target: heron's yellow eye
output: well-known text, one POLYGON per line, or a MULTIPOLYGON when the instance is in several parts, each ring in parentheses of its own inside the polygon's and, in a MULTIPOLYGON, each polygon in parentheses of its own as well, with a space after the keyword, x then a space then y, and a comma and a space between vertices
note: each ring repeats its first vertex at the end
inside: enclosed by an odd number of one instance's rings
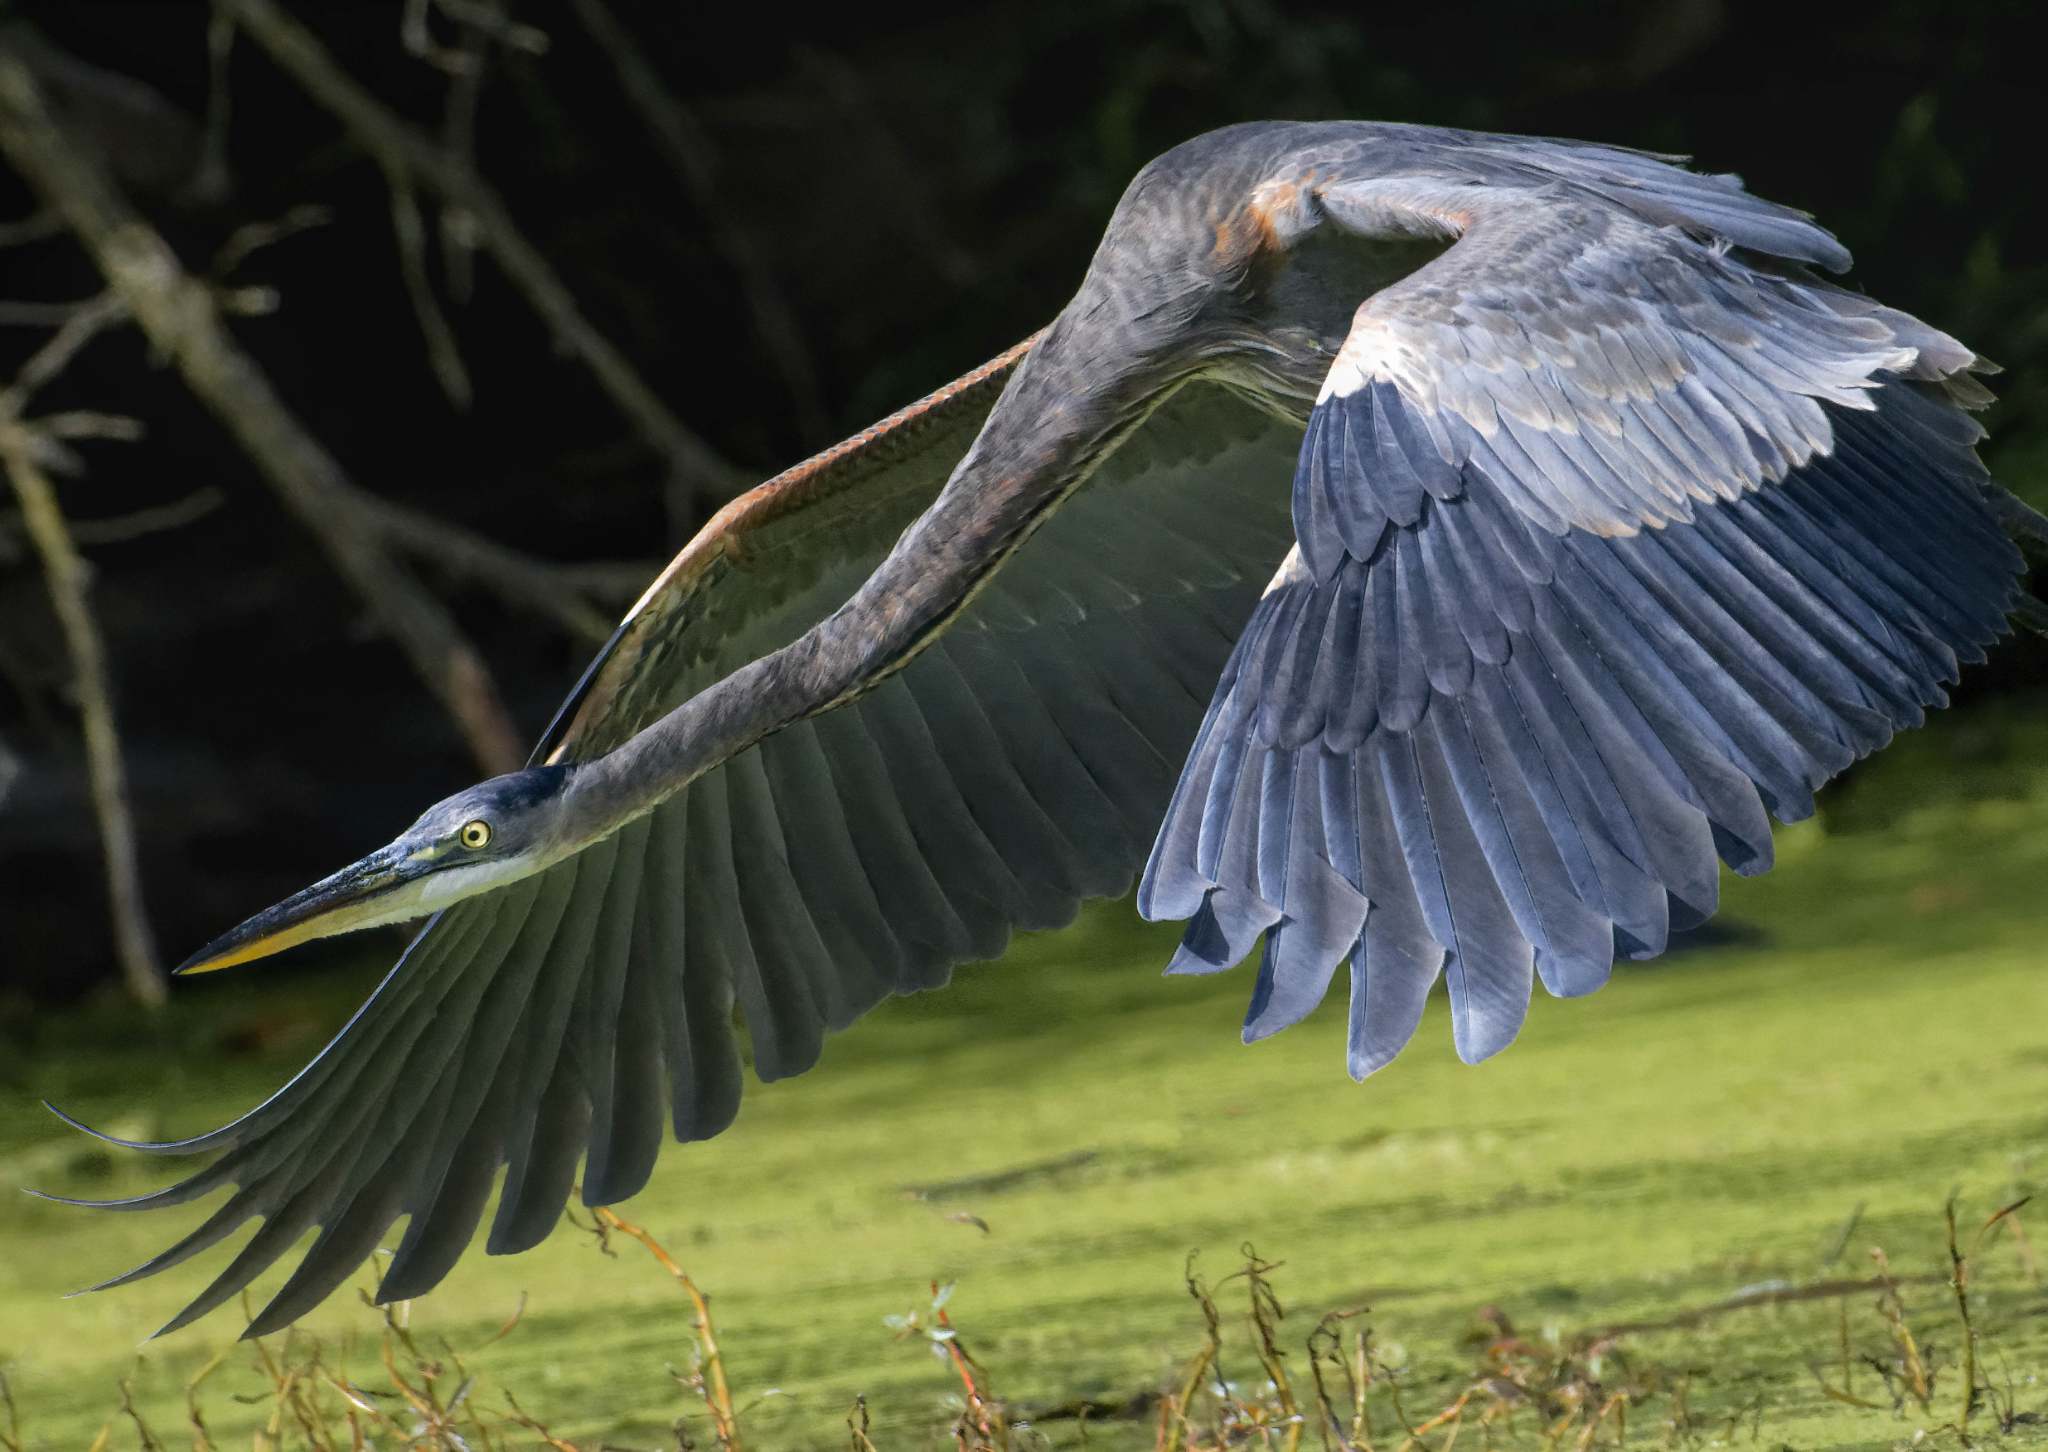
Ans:
POLYGON ((458 838, 464 847, 473 850, 480 850, 488 845, 492 836, 492 830, 488 822, 480 819, 470 821, 462 827, 458 838))

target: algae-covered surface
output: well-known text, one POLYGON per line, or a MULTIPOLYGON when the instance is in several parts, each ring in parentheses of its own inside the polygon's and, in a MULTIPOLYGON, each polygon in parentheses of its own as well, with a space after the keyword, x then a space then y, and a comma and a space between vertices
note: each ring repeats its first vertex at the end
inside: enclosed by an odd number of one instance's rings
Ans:
MULTIPOLYGON (((1580 1348, 1605 1389, 1626 1391, 1627 1438, 1641 1445, 1877 1446, 1959 1436, 1965 1342, 1950 1277, 1942 1208, 1954 1194, 1982 1387, 1967 1435, 2006 1446, 2048 1440, 2048 1296, 2034 1273, 2028 1206, 1980 1236, 1979 1226, 2048 1176, 2048 772, 2022 709, 1904 745, 1810 824, 1782 833, 1776 873, 1726 886, 1720 939, 1653 965, 1629 966, 1591 999, 1537 1002, 1517 1044, 1476 1069, 1455 1060, 1441 1000, 1405 1056, 1362 1087, 1344 1078, 1342 1003, 1256 1048, 1236 1039, 1249 976, 1161 980, 1173 937, 1110 903, 931 994, 893 1003, 835 1041, 811 1076, 752 1089, 736 1127, 717 1142, 668 1149, 649 1188, 620 1209, 667 1246, 708 1293, 747 1446, 847 1446, 847 1408, 864 1395, 878 1448, 944 1445, 962 1383, 926 1340, 884 1320, 929 1307, 933 1281, 954 1286, 947 1310, 996 1395, 1054 1445, 1153 1445, 1158 1391, 1179 1385, 1204 1333, 1182 1281, 1187 1255, 1217 1281, 1255 1244, 1288 1311, 1277 1340, 1298 1377, 1319 1315, 1356 1305, 1414 1426, 1479 1384, 1466 1417, 1423 1432, 1427 1445, 1537 1442, 1558 1408, 1520 1407, 1496 1376, 1504 1345, 1580 1348), (1895 1297, 1867 1284, 1888 1267, 1895 1297)), ((636 1245, 605 1257, 592 1237, 564 1224, 540 1250, 504 1261, 473 1251, 438 1292, 409 1308, 417 1339, 462 1350, 476 1400, 518 1405, 574 1446, 673 1447, 676 1416, 708 1447, 713 1428, 686 1380, 694 1347, 689 1301, 636 1245), (489 1341, 525 1298, 519 1326, 489 1341)), ((157 1032, 102 1010, 38 1024, 0 1076, 0 1186, 129 1195, 158 1182, 164 1166, 98 1153, 34 1106, 38 1094, 126 1134, 188 1132, 222 1120, 277 1084, 339 1019, 361 979, 262 981, 188 990, 157 1032)), ((68 1301, 61 1294, 144 1259, 205 1210, 131 1216, 91 1212, 0 1196, 0 1353, 27 1450, 139 1443, 116 1383, 168 1446, 195 1445, 182 1387, 238 1330, 231 1310, 160 1343, 140 1342, 220 1266, 218 1254, 137 1286, 68 1301)), ((202 1412, 220 1446, 244 1445, 273 1408, 255 1353, 238 1347, 202 1383, 202 1412)), ((387 1389, 375 1312, 341 1295, 303 1324, 338 1378, 387 1389)), ((1256 1383, 1238 1284, 1222 1287, 1226 1376, 1256 1383)), ((1401 1444, 1391 1403, 1368 1401, 1376 1446, 1401 1444)), ((1564 1445, 1613 1444, 1619 1416, 1569 1432, 1564 1445)))

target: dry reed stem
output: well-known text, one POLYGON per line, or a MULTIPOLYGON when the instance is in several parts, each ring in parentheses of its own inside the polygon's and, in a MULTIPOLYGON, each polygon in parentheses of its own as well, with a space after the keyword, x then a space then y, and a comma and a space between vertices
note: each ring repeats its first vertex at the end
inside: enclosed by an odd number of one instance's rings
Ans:
POLYGON ((714 1432, 724 1452, 740 1452, 741 1446, 736 1417, 722 1354, 718 1345, 706 1295, 682 1267, 646 1229, 619 1216, 607 1207, 597 1206, 590 1209, 598 1224, 626 1235, 642 1244, 685 1291, 692 1303, 695 1315, 695 1331, 701 1348, 706 1379, 705 1400, 713 1418, 714 1432))

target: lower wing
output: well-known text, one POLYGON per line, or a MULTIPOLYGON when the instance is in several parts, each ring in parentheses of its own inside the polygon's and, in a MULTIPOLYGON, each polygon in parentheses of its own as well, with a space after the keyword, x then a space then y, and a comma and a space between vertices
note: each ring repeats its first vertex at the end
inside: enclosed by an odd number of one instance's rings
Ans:
MULTIPOLYGON (((324 1299, 405 1218, 379 1299, 418 1296, 443 1278, 475 1235, 497 1186, 488 1249, 515 1253, 546 1237, 580 1176, 587 1203, 616 1202, 646 1183, 668 1124, 680 1140, 717 1135, 737 1114, 743 1082, 738 1020, 764 1080, 809 1069, 826 1038, 886 997, 944 984, 954 963, 999 956, 1012 929, 1064 924, 1084 898, 1128 891, 1236 634, 1288 542, 1286 476, 1300 430, 1209 384, 1193 384, 1168 400, 1018 552, 935 645, 854 703, 785 728, 672 797, 651 815, 535 877, 457 904, 428 923, 364 1008, 293 1082, 233 1125, 190 1139, 131 1146, 156 1153, 218 1156, 184 1181, 107 1207, 140 1211, 230 1193, 191 1233, 107 1287, 155 1274, 263 1222, 209 1286, 162 1329, 172 1331, 224 1303, 316 1229, 311 1245, 245 1334, 277 1330, 324 1299)), ((542 745, 551 760, 605 751, 724 673, 792 639, 842 602, 946 481, 1016 354, 734 504, 677 558, 584 678, 542 745)))
POLYGON ((1309 423, 1294 478, 1295 549, 1262 598, 1216 692, 1139 891, 1146 916, 1189 920, 1175 971, 1215 972, 1265 944, 1244 1036, 1270 1035, 1313 1009, 1347 959, 1351 976, 1350 1071, 1363 1078, 1409 1041, 1437 977, 1447 978, 1457 1051, 1476 1062, 1515 1038, 1536 980, 1561 997, 1604 984, 1615 956, 1647 958, 1715 909, 1719 862, 1757 873, 1772 861, 1768 812, 1787 822, 1811 813, 1815 788, 1922 716, 2023 607, 2020 557, 1999 526, 2011 503, 1975 459, 1978 359, 1933 329, 1786 265, 1736 253, 1686 206, 1758 210, 1751 245, 1826 258, 1824 233, 1733 188, 1635 158, 1613 195, 1658 197, 1659 226, 1568 181, 1592 149, 1500 142, 1498 158, 1463 150, 1442 175, 1351 180, 1326 161, 1307 204, 1313 221, 1378 237, 1434 228, 1463 238, 1435 261, 1363 303, 1309 423))

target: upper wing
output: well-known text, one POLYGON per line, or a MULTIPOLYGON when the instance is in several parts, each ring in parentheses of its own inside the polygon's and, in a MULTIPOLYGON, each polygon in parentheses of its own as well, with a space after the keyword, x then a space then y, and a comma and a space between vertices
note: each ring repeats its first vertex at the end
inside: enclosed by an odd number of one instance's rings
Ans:
MULTIPOLYGON (((714 1135, 734 1117, 742 1086, 736 1008, 763 1079, 809 1068, 824 1038, 888 995, 942 984, 954 963, 999 955, 1012 928, 1063 924, 1084 896, 1122 893, 1139 866, 1234 637, 1289 540, 1285 481, 1300 428, 1199 383, 1171 398, 984 589, 940 641, 855 703, 786 728, 694 783, 645 819, 532 879, 455 905, 430 922, 359 1014, 295 1080, 241 1120, 205 1136, 139 1148, 220 1156, 189 1179, 115 1208, 179 1204, 226 1186, 233 1192, 191 1235, 109 1286, 156 1272, 216 1243, 253 1217, 262 1227, 168 1331, 228 1299, 317 1225, 320 1234, 248 1334, 272 1331, 319 1302, 406 1216, 408 1226, 379 1288, 385 1300, 423 1293, 444 1275, 474 1234, 500 1167, 506 1168, 489 1249, 523 1250, 553 1228, 584 1153, 583 1197, 601 1204, 633 1194, 649 1176, 667 1116, 682 1139, 714 1135)), ((979 428, 1020 349, 722 510, 638 604, 548 731, 540 754, 569 761, 604 752, 729 670, 788 642, 845 600, 941 487, 979 428)))
POLYGON ((1968 350, 1923 324, 1758 254, 1847 262, 1819 229, 1718 179, 1695 177, 1622 152, 1482 140, 1414 176, 1353 178, 1326 161, 1300 189, 1307 219, 1380 238, 1436 232, 1461 239, 1434 261, 1360 305, 1303 439, 1292 498, 1297 547, 1264 596, 1219 686, 1140 889, 1146 916, 1192 919, 1175 967, 1205 972, 1235 964, 1266 934, 1246 1038, 1291 1024, 1321 999, 1339 962, 1352 961, 1351 1071, 1360 1076, 1386 1063, 1411 1036, 1434 978, 1448 977, 1458 1052, 1474 1061, 1508 1044, 1524 1018, 1534 976, 1560 996, 1604 983, 1615 952, 1646 958, 1716 905, 1718 855, 1741 872, 1763 871, 1772 853, 1765 808, 1785 821, 1810 813, 1814 788, 1946 699, 1941 686, 2002 632, 2019 599, 2020 558, 2000 532, 1968 409, 1987 400, 1968 350))

